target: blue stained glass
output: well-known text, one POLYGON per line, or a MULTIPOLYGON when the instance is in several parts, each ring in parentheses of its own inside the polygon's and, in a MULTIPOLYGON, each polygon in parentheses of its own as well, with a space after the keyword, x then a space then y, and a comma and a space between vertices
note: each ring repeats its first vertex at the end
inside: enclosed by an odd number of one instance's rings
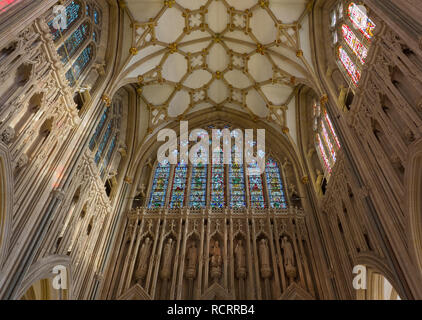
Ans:
POLYGON ((90 141, 89 147, 91 151, 93 151, 95 147, 95 145, 99 135, 103 129, 104 127, 105 122, 107 118, 107 109, 105 109, 100 121, 93 136, 90 141))
POLYGON ((109 138, 111 134, 112 127, 111 123, 109 123, 107 129, 106 133, 105 133, 101 143, 96 154, 95 158, 95 162, 98 166, 98 164, 102 156, 107 143, 109 138))
MULTIPOLYGON (((220 147, 219 155, 220 157, 220 164, 213 164, 211 168, 212 172, 211 177, 211 208, 221 208, 225 207, 225 192, 226 188, 225 183, 225 167, 223 163, 224 157, 220 147)), ((212 163, 217 162, 216 160, 212 163)), ((217 158, 218 160, 218 153, 217 158)))
POLYGON ((233 145, 232 152, 232 164, 229 165, 229 176, 230 198, 230 207, 235 208, 242 208, 246 207, 245 194, 245 187, 244 168, 243 164, 239 164, 235 163, 235 153, 236 149, 233 145))
POLYGON ((71 68, 70 68, 66 74, 66 77, 69 82, 70 86, 74 86, 76 81, 80 76, 87 66, 90 61, 91 61, 93 53, 93 49, 91 45, 87 47, 82 51, 82 52, 71 68))
POLYGON ((173 180, 172 193, 170 199, 170 208, 180 208, 184 207, 187 182, 187 166, 182 164, 179 164, 175 169, 174 177, 173 180))
POLYGON ((89 26, 88 22, 85 22, 66 40, 64 45, 61 46, 58 50, 58 52, 62 59, 61 60, 64 65, 68 62, 68 56, 71 57, 73 56, 75 52, 79 49, 82 44, 87 38, 89 31, 89 26), (67 54, 66 52, 66 48, 67 50, 67 54))
POLYGON ((94 20, 95 24, 99 24, 99 14, 97 10, 94 10, 94 20))
POLYGON ((168 187, 170 172, 170 165, 161 165, 160 162, 157 166, 154 176, 153 184, 149 204, 149 208, 159 208, 165 206, 166 196, 168 187))
POLYGON ((53 41, 57 41, 60 37, 61 32, 63 34, 72 27, 73 24, 80 18, 81 14, 81 5, 77 1, 73 1, 66 7, 67 23, 67 28, 65 29, 61 29, 59 30, 54 28, 53 23, 54 25, 54 19, 49 22, 48 24, 50 28, 50 30, 53 36, 53 41))
POLYGON ((96 42, 97 42, 97 34, 94 30, 93 35, 93 41, 96 42))
POLYGON ((207 165, 198 164, 192 168, 191 188, 190 197, 190 207, 197 208, 202 208, 206 207, 207 180, 207 165))
POLYGON ((105 158, 103 168, 105 169, 108 165, 110 161, 113 154, 114 150, 116 146, 116 142, 117 138, 118 137, 114 136, 110 145, 109 149, 105 158))
MULTIPOLYGON (((264 208, 266 207, 263 189, 263 184, 262 179, 260 175, 249 175, 248 178, 250 194, 250 207, 253 208, 264 208)), ((249 168, 254 168, 254 166, 249 164, 249 168)))
POLYGON ((283 208, 283 209, 287 208, 286 200, 285 195, 283 190, 283 186, 280 171, 277 162, 272 159, 268 159, 266 166, 266 176, 269 196, 270 206, 273 208, 283 208))
POLYGON ((233 208, 241 208, 246 207, 245 198, 245 189, 244 170, 243 165, 234 164, 229 166, 229 173, 230 195, 230 206, 233 208))

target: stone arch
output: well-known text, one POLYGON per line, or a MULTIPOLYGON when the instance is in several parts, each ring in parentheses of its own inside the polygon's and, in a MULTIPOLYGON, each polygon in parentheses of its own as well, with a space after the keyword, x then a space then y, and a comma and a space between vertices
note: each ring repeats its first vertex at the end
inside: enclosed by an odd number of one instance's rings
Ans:
POLYGON ((5 260, 8 253, 9 243, 11 232, 12 221, 13 213, 13 173, 12 162, 9 155, 8 148, 0 141, 0 270, 5 260))
POLYGON ((57 275, 53 273, 53 268, 57 266, 65 266, 67 273, 67 290, 64 290, 62 298, 70 300, 72 297, 72 276, 71 259, 67 256, 53 255, 42 259, 37 262, 30 267, 19 289, 15 294, 12 299, 19 299, 31 291, 31 287, 36 286, 40 284, 44 286, 43 293, 47 293, 50 299, 54 299, 59 296, 54 294, 50 294, 52 287, 52 279, 57 275))
POLYGON ((365 266, 367 269, 367 275, 368 285, 372 281, 376 281, 380 279, 374 279, 375 275, 379 275, 385 278, 392 286, 397 292, 400 297, 403 298, 407 297, 399 279, 397 279, 396 274, 387 264, 385 260, 372 254, 360 254, 356 259, 356 264, 365 266))
POLYGON ((408 241, 411 247, 413 247, 413 256, 420 274, 422 276, 422 140, 412 146, 409 153, 410 154, 408 162, 406 166, 407 169, 405 174, 406 188, 406 193, 407 197, 406 202, 406 211, 408 215, 407 225, 409 231, 408 234, 409 236, 408 241))

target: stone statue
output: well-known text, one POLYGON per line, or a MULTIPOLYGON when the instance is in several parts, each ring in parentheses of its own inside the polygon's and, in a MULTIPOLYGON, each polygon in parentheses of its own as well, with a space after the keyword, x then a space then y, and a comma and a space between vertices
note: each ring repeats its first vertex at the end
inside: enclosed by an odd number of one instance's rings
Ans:
POLYGON ((210 260, 211 268, 211 277, 215 280, 219 279, 221 277, 222 273, 221 268, 222 262, 221 249, 219 245, 219 241, 217 240, 216 240, 212 249, 210 253, 211 257, 211 262, 210 260))
POLYGON ((282 247, 284 254, 284 262, 285 266, 295 266, 294 256, 294 252, 291 244, 288 238, 285 235, 282 240, 282 247))
POLYGON ((270 254, 267 239, 261 239, 259 245, 259 253, 261 269, 261 274, 264 279, 267 278, 271 277, 272 272, 271 271, 270 258, 270 254))
POLYGON ((135 273, 135 279, 136 281, 143 280, 145 277, 147 273, 148 267, 148 260, 150 253, 151 241, 149 237, 147 237, 144 242, 141 248, 138 260, 138 267, 135 273))
POLYGON ((292 245, 288 238, 285 235, 282 240, 282 244, 281 246, 283 250, 284 261, 285 271, 287 275, 290 280, 293 280, 296 276, 297 271, 295 266, 294 253, 292 245))
POLYGON ((171 275, 172 264, 173 248, 173 239, 171 238, 170 237, 164 247, 161 258, 163 262, 160 274, 161 279, 169 279, 171 275))
POLYGON ((245 279, 247 271, 246 266, 246 257, 245 250, 243 246, 243 242, 242 240, 238 240, 235 250, 236 276, 240 279, 245 279))
POLYGON ((187 260, 186 273, 186 277, 189 279, 195 279, 196 277, 197 264, 198 256, 198 249, 197 249, 195 241, 192 241, 187 253, 187 260))

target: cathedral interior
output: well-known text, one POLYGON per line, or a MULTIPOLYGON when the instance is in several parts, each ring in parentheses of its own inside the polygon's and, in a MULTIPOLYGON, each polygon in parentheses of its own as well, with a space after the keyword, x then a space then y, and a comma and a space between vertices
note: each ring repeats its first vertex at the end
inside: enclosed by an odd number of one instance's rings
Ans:
POLYGON ((422 300, 422 0, 0 0, 0 300, 422 300), (248 143, 251 156, 264 158, 264 169, 260 174, 248 175, 253 166, 236 157, 243 132, 265 130, 264 143, 248 143), (199 139, 213 146, 212 152, 222 156, 227 144, 235 162, 182 162, 182 150, 192 150, 199 139), (163 129, 172 129, 177 139, 176 164, 157 160, 164 142, 158 138, 163 129), (222 147, 214 148, 210 137, 225 137, 222 147), (189 141, 182 139, 184 122, 191 131, 189 141))

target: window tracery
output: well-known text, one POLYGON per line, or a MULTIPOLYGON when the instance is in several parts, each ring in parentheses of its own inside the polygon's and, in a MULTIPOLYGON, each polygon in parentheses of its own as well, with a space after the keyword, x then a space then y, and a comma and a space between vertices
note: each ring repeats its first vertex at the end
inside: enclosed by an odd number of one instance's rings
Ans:
POLYGON ((333 42, 335 46, 338 65, 345 77, 353 88, 358 87, 362 76, 362 67, 366 62, 376 26, 375 24, 367 15, 365 7, 349 1, 340 1, 331 12, 330 19, 330 25, 333 42))
POLYGON ((73 87, 78 83, 92 61, 94 61, 96 55, 95 46, 98 43, 100 34, 101 12, 94 1, 69 1, 66 7, 67 23, 67 28, 63 28, 55 29, 54 18, 50 17, 48 24, 57 47, 57 51, 66 70, 66 78, 69 82, 70 86, 73 87))

